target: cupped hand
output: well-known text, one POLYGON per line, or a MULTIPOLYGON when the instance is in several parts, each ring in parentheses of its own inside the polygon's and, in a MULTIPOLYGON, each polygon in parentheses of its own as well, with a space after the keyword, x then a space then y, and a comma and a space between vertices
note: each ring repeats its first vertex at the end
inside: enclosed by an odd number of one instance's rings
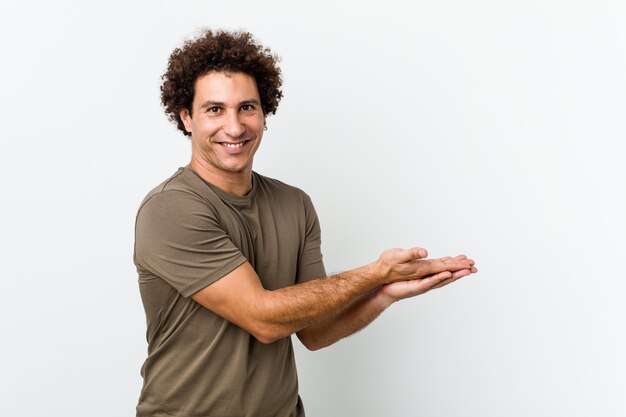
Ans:
MULTIPOLYGON (((382 279, 382 284, 387 284, 399 281, 407 281, 424 278, 447 272, 453 273, 464 270, 471 270, 474 266, 474 261, 468 258, 464 255, 459 255, 455 257, 446 257, 434 259, 424 259, 428 254, 426 250, 422 248, 413 248, 409 249, 391 249, 382 253, 379 259, 376 263, 376 267, 382 279)), ((439 277, 452 278, 447 274, 437 276, 439 277)))
POLYGON ((378 290, 378 294, 382 297, 390 304, 397 301, 423 294, 433 289, 440 288, 468 275, 478 272, 473 260, 469 259, 465 255, 460 255, 451 259, 467 261, 468 268, 452 271, 447 270, 440 272, 421 278, 402 281, 397 281, 383 286, 378 290))

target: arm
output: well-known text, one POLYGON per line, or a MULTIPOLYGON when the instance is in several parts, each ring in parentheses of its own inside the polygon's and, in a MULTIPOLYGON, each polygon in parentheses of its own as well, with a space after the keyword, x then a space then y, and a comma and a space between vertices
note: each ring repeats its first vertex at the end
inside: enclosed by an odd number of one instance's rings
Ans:
POLYGON ((414 248, 409 250, 394 249, 384 252, 376 262, 350 271, 324 278, 314 280, 273 291, 268 291, 263 288, 258 277, 250 264, 246 262, 219 280, 192 295, 195 301, 229 321, 243 328, 264 343, 270 343, 337 314, 383 285, 395 282, 413 280, 444 272, 452 273, 456 271, 469 270, 473 264, 472 260, 450 257, 428 260, 423 259, 427 254, 424 249, 414 248))
POLYGON ((465 269, 454 272, 445 271, 420 279, 396 282, 382 286, 369 295, 358 301, 340 314, 309 326, 297 332, 298 339, 310 350, 317 350, 328 346, 364 328, 375 319, 387 308, 392 304, 402 299, 420 295, 433 289, 439 288, 477 271, 472 262, 470 269, 465 269))

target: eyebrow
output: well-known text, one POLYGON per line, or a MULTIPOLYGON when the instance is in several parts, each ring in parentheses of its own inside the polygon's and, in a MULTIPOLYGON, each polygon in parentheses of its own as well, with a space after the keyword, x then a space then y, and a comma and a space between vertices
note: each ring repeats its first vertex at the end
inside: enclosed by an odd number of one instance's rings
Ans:
MULTIPOLYGON (((200 109, 206 109, 215 106, 225 107, 225 103, 220 101, 206 100, 200 107, 200 109)), ((253 104, 260 105, 260 101, 256 99, 248 99, 238 103, 238 107, 239 106, 247 104, 253 104)))

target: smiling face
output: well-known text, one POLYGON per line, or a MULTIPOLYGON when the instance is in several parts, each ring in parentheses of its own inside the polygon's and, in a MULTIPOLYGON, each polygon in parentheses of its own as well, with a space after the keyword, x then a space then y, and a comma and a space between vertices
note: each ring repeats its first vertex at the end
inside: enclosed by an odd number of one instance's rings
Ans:
MULTIPOLYGON (((250 76, 243 73, 211 72, 197 79, 191 115, 185 108, 179 113, 187 131, 191 133, 192 149, 192 168, 205 179, 226 191, 233 192, 228 185, 243 182, 251 184, 251 175, 253 158, 262 138, 265 121, 255 80, 250 76)), ((239 187, 234 192, 239 193, 239 187)))

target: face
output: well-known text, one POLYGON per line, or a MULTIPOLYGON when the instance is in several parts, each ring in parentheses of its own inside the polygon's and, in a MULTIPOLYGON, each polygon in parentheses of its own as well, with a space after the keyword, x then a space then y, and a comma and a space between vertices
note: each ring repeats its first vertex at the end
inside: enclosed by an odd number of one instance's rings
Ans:
POLYGON ((192 115, 186 110, 181 110, 180 115, 187 131, 191 133, 192 147, 192 163, 209 175, 216 175, 250 173, 252 169, 253 157, 261 141, 265 122, 256 83, 253 77, 243 73, 211 72, 197 79, 195 86, 195 94, 192 106, 192 115))

